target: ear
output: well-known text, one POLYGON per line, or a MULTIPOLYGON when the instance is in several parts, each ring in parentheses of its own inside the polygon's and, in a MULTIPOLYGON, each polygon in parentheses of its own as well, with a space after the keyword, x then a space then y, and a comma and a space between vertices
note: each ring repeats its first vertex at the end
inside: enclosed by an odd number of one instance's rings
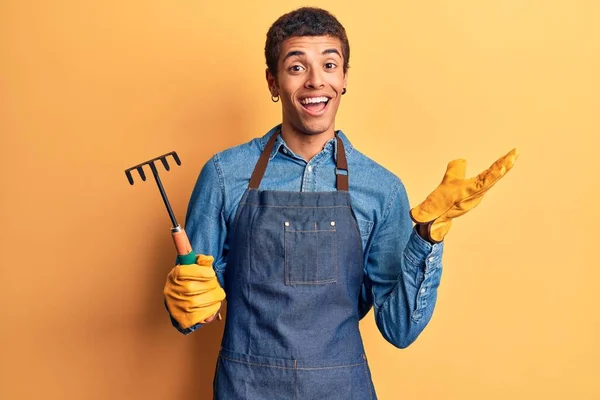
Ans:
POLYGON ((343 81, 344 83, 343 87, 346 88, 347 88, 348 72, 347 70, 345 74, 344 72, 344 77, 343 81))
POLYGON ((272 96, 278 96, 278 87, 276 79, 268 68, 265 71, 266 81, 267 79, 268 88, 272 96))

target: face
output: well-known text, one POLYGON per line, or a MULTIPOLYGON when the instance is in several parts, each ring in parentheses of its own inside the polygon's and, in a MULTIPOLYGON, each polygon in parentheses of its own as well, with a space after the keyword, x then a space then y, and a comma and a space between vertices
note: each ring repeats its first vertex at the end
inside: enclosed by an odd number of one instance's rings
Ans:
POLYGON ((334 123, 343 90, 346 86, 347 77, 343 70, 343 59, 340 39, 328 36, 306 36, 288 38, 282 43, 278 64, 278 72, 275 78, 267 69, 267 81, 272 95, 280 97, 282 105, 283 129, 294 134, 315 135, 323 133, 334 135, 334 123))

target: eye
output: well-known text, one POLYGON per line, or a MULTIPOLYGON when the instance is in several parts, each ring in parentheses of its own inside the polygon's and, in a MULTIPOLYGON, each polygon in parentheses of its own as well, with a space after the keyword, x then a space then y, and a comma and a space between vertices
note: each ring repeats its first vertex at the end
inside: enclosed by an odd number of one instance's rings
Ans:
POLYGON ((333 69, 337 67, 337 65, 336 64, 332 62, 327 62, 329 63, 325 63, 325 69, 333 69))
POLYGON ((289 67, 289 71, 294 73, 301 72, 304 68, 300 65, 291 65, 293 66, 289 67))

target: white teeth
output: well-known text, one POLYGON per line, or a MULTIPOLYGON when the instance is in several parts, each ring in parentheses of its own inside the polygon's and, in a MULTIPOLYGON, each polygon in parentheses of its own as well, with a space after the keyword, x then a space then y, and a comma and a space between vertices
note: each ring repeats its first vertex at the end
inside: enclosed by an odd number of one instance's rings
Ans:
POLYGON ((301 103, 301 104, 305 105, 307 104, 316 103, 327 102, 329 98, 325 97, 314 97, 312 98, 307 98, 302 100, 301 103))

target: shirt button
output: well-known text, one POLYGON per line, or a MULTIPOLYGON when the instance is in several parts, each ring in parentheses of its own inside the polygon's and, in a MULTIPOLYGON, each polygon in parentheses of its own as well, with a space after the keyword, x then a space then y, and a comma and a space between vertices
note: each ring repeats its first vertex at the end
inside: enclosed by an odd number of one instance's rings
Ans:
POLYGON ((287 154, 288 152, 286 148, 283 148, 283 153, 287 154))
POLYGON ((336 225, 335 221, 331 221, 330 224, 332 227, 336 225))
POLYGON ((420 289, 420 293, 423 293, 421 294, 425 293, 426 289, 425 288, 421 288, 423 289, 420 289))
POLYGON ((435 262, 434 261, 434 257, 429 257, 428 261, 431 263, 435 262))
POLYGON ((290 223, 287 221, 283 223, 285 224, 284 225, 287 227, 289 227, 290 223))
POLYGON ((313 170, 312 166, 309 165, 307 168, 307 169, 309 173, 312 172, 312 168, 313 170))

